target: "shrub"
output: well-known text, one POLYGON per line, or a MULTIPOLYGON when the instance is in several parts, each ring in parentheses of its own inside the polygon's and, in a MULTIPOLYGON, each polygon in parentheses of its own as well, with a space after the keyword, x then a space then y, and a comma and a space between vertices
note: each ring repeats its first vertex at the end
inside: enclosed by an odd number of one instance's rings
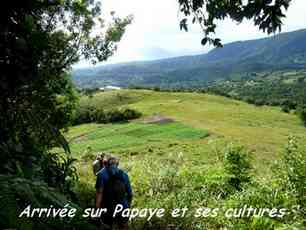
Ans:
POLYGON ((250 182, 250 173, 251 167, 249 155, 245 149, 241 146, 235 146, 231 145, 226 148, 224 158, 224 163, 225 171, 228 177, 228 183, 236 189, 241 190, 244 183, 250 182))
POLYGON ((71 199, 63 194, 62 192, 55 188, 49 186, 41 180, 24 178, 11 175, 4 175, 0 174, 0 202, 2 205, 0 211, 1 220, 0 223, 0 229, 82 229, 93 230, 97 228, 89 222, 88 219, 81 217, 80 206, 71 202, 71 199), (19 217, 22 212, 30 203, 31 205, 31 209, 40 207, 44 207, 48 208, 53 206, 55 208, 64 208, 66 204, 70 204, 68 208, 76 208, 77 212, 75 218, 53 218, 47 217, 43 214, 40 218, 37 214, 30 218, 25 216, 19 217))
POLYGON ((156 85, 153 89, 153 91, 160 92, 161 90, 161 88, 157 86, 156 85))
POLYGON ((76 194, 77 198, 77 203, 84 209, 90 207, 95 207, 95 190, 92 183, 82 180, 80 180, 76 185, 73 190, 76 194))
POLYGON ((264 105, 264 101, 261 99, 255 99, 253 103, 255 104, 253 105, 259 106, 263 106, 264 105))
POLYGON ((109 122, 111 123, 123 121, 127 121, 129 119, 127 119, 123 116, 123 112, 119 110, 115 109, 116 110, 112 110, 106 113, 106 121, 104 122, 100 122, 103 123, 109 123, 109 122))
POLYGON ((303 123, 304 126, 306 126, 306 106, 300 106, 298 109, 298 114, 300 118, 303 123))
POLYGON ((124 110, 123 113, 123 117, 127 120, 139 118, 142 114, 138 111, 131 109, 128 108, 124 110))
POLYGON ((141 113, 133 109, 126 108, 124 109, 119 109, 109 110, 107 111, 102 108, 99 108, 91 106, 83 106, 78 108, 75 114, 74 118, 72 122, 73 125, 77 125, 81 124, 94 122, 99 123, 105 123, 122 122, 138 118, 142 115, 141 113))
POLYGON ((78 107, 75 112, 74 117, 72 121, 72 125, 76 125, 85 123, 89 123, 93 121, 93 108, 88 106, 84 106, 82 107, 78 107))
POLYGON ((290 112, 290 110, 288 106, 284 105, 282 105, 281 108, 283 112, 288 113, 290 112))
POLYGON ((305 189, 306 175, 305 171, 306 159, 306 151, 305 147, 303 148, 297 144, 297 139, 294 137, 289 137, 288 143, 283 153, 282 158, 281 166, 282 170, 279 171, 281 182, 283 186, 289 194, 298 204, 306 203, 306 199, 304 195, 305 189))
POLYGON ((296 108, 296 103, 288 100, 285 100, 281 102, 281 107, 282 111, 288 113, 292 110, 295 110, 296 108))
POLYGON ((41 176, 44 181, 48 186, 56 188, 62 193, 66 194, 66 198, 69 195, 73 202, 76 198, 72 190, 73 186, 77 183, 78 179, 77 169, 74 164, 76 161, 76 159, 69 156, 61 155, 58 153, 46 153, 43 157, 41 166, 42 170, 41 176))

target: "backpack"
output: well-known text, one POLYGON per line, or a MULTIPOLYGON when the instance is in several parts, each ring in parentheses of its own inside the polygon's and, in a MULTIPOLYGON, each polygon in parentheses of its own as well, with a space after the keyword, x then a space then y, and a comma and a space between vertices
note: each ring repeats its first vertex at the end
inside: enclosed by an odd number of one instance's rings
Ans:
POLYGON ((102 201, 103 203, 103 207, 107 208, 109 210, 114 210, 117 204, 121 204, 124 200, 126 197, 126 187, 124 182, 123 173, 120 169, 118 172, 112 175, 109 171, 110 176, 103 189, 103 197, 102 201))

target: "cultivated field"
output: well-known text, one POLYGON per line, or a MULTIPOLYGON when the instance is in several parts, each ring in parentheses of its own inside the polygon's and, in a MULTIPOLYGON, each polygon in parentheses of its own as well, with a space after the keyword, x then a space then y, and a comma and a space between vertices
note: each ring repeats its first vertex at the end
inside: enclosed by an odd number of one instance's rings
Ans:
POLYGON ((67 135, 73 152, 76 157, 88 152, 95 153, 99 151, 110 151, 118 154, 122 157, 137 156, 143 158, 149 152, 157 157, 170 153, 182 153, 191 161, 207 163, 216 159, 215 148, 221 148, 226 143, 233 142, 246 146, 252 153, 255 166, 259 175, 265 175, 271 163, 278 158, 287 140, 289 135, 303 136, 306 130, 296 115, 281 112, 280 108, 264 106, 260 107, 218 96, 196 93, 177 93, 157 92, 141 90, 123 90, 96 94, 93 98, 83 97, 79 104, 90 104, 104 108, 125 107, 133 108, 143 113, 143 117, 150 117, 156 114, 171 118, 175 121, 174 123, 158 124, 145 124, 139 120, 124 124, 88 124, 72 127, 67 135))
MULTIPOLYGON (((106 124, 85 124, 71 127, 66 135, 69 141, 72 153, 78 160, 77 166, 82 186, 77 186, 76 191, 82 202, 88 206, 94 205, 95 189, 94 191, 95 177, 92 172, 91 164, 98 152, 104 151, 113 153, 121 158, 119 165, 129 173, 134 193, 133 207, 142 208, 146 207, 172 209, 178 207, 187 207, 191 210, 201 207, 217 207, 221 209, 228 207, 241 207, 246 204, 261 207, 271 207, 282 204, 285 193, 276 193, 280 188, 277 183, 271 183, 278 174, 273 171, 276 167, 285 168, 281 164, 275 165, 285 150, 285 146, 290 135, 301 137, 305 134, 306 130, 295 115, 282 112, 279 107, 256 106, 218 96, 196 93, 179 93, 157 92, 142 90, 122 90, 110 92, 99 93, 91 97, 81 97, 80 106, 92 105, 106 109, 121 108, 130 108, 138 110, 144 115, 140 118, 126 123, 106 124), (249 153, 252 165, 251 174, 251 181, 243 191, 234 189, 229 183, 230 175, 226 170, 226 156, 236 152, 249 153), (245 146, 243 150, 238 146, 245 146)), ((271 229, 275 226, 282 226, 282 219, 251 218, 247 219, 230 219, 223 216, 200 218, 194 219, 191 214, 185 218, 173 218, 168 216, 148 222, 144 219, 136 219, 131 221, 132 229, 164 229, 175 225, 180 229, 214 229, 218 229, 223 226, 245 226, 240 229, 271 229)), ((241 171, 242 175, 247 168, 242 161, 236 165, 246 168, 241 171)))

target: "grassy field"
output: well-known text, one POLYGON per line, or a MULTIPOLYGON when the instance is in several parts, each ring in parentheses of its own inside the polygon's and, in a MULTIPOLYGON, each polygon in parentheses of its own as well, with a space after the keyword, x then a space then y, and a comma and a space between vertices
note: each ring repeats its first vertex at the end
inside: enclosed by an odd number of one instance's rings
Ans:
POLYGON ((218 96, 195 93, 179 93, 157 92, 142 90, 121 90, 117 91, 99 93, 91 97, 83 97, 79 103, 100 106, 104 108, 123 107, 127 106, 138 110, 143 113, 145 117, 156 114, 165 116, 174 119, 176 123, 160 125, 144 124, 138 121, 125 124, 104 125, 100 124, 88 124, 72 127, 67 135, 71 145, 72 151, 77 157, 90 152, 94 154, 99 151, 110 151, 116 153, 123 158, 123 162, 131 155, 136 155, 141 158, 149 154, 158 157, 171 153, 183 153, 191 164, 212 162, 216 161, 216 149, 221 148, 225 143, 234 142, 245 146, 252 152, 256 174, 260 176, 268 175, 270 165, 277 159, 285 144, 289 135, 303 136, 306 130, 296 115, 281 112, 280 108, 264 106, 260 107, 218 96))
MULTIPOLYGON (((105 109, 122 108, 130 108, 138 110, 144 115, 140 118, 126 123, 106 124, 85 124, 71 127, 65 135, 69 141, 73 156, 79 159, 77 165, 81 185, 76 188, 78 196, 86 206, 94 206, 94 185, 96 179, 92 172, 91 164, 97 154, 102 151, 112 153, 120 157, 120 166, 129 173, 134 195, 133 207, 163 207, 170 210, 175 207, 188 207, 193 210, 198 207, 217 207, 222 208, 242 205, 246 202, 267 207, 279 205, 278 201, 283 199, 281 194, 277 197, 273 189, 280 190, 276 183, 272 183, 274 174, 271 169, 275 166, 275 161, 280 159, 288 138, 292 134, 298 137, 303 137, 306 130, 296 115, 281 112, 280 108, 264 106, 260 107, 218 96, 195 93, 179 93, 157 92, 142 90, 122 90, 109 92, 99 93, 91 97, 82 97, 80 101, 81 106, 91 105, 105 109), (252 182, 243 193, 233 190, 228 184, 228 175, 224 166, 226 162, 225 157, 226 153, 235 146, 245 146, 244 152, 250 152, 252 163, 252 182), (160 123, 150 123, 154 117, 171 118, 172 122, 160 123)), ((153 220, 152 228, 148 228, 148 223, 141 219, 131 222, 132 229, 168 229, 167 226, 186 226, 190 229, 220 229, 220 226, 230 226, 234 224, 240 224, 241 219, 227 219, 221 216, 216 219, 212 218, 198 219, 191 218, 177 219, 168 216, 153 220)), ((243 228, 231 228, 235 229, 273 229, 255 219, 245 221, 249 224, 243 228)), ((269 225, 283 224, 277 220, 269 220, 269 225)), ((183 227, 178 227, 175 229, 186 229, 183 227)))
POLYGON ((209 135, 205 130, 203 130, 192 128, 177 122, 166 124, 147 124, 132 122, 131 123, 113 124, 103 125, 95 124, 81 125, 72 129, 69 135, 72 149, 72 152, 79 155, 87 151, 97 152, 102 151, 111 151, 115 150, 117 151, 121 150, 123 154, 135 149, 142 150, 155 143, 161 145, 164 143, 170 143, 174 141, 188 141, 199 140, 209 135))

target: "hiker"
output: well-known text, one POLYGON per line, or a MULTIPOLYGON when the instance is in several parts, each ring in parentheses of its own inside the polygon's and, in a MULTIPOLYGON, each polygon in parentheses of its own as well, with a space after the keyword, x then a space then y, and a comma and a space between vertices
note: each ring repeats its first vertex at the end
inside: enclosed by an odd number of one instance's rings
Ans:
POLYGON ((124 217, 123 218, 120 214, 113 217, 114 210, 117 204, 121 204, 123 207, 125 209, 130 207, 132 199, 132 191, 128 175, 122 170, 118 168, 119 162, 117 158, 113 157, 109 157, 107 160, 104 168, 98 172, 97 176, 96 185, 96 208, 106 208, 107 212, 102 215, 101 218, 102 224, 109 226, 109 229, 112 229, 113 224, 117 224, 120 229, 124 230, 128 229, 128 218, 124 217))
POLYGON ((104 153, 99 154, 96 158, 96 159, 93 163, 92 168, 93 166, 93 171, 94 175, 98 176, 96 175, 98 174, 100 170, 104 168, 106 164, 108 156, 104 153))

